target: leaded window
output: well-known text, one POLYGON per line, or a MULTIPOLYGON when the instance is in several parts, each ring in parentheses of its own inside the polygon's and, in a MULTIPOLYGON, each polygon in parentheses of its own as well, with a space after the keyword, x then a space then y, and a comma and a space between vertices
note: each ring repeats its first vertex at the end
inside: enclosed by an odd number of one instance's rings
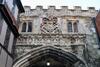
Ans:
POLYGON ((32 22, 28 22, 28 32, 32 32, 32 22))
POLYGON ((23 23, 22 28, 22 32, 26 32, 26 23, 23 23))
POLYGON ((74 29, 74 32, 78 32, 78 27, 77 23, 74 23, 73 25, 74 29))
POLYGON ((67 26, 68 24, 68 32, 72 32, 72 23, 70 22, 68 22, 67 26))

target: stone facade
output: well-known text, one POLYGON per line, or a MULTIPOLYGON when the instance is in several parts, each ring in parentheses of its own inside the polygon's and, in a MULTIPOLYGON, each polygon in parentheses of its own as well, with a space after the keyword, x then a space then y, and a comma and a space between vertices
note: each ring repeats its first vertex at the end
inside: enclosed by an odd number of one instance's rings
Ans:
MULTIPOLYGON (((19 31, 20 35, 18 39, 17 40, 16 49, 17 57, 21 57, 20 56, 22 53, 23 55, 31 51, 32 50, 42 46, 53 46, 61 49, 67 52, 70 52, 76 55, 80 58, 86 61, 86 63, 88 59, 87 59, 89 51, 88 50, 92 51, 92 50, 97 48, 98 47, 97 42, 95 39, 97 38, 95 33, 95 29, 92 22, 92 18, 97 16, 97 9, 96 11, 94 7, 89 7, 88 10, 82 10, 80 6, 75 6, 74 9, 68 9, 68 7, 63 5, 61 9, 56 9, 55 6, 49 6, 48 9, 43 9, 42 6, 37 6, 36 9, 31 9, 30 6, 25 6, 25 13, 20 14, 20 22, 21 22, 19 27, 19 31)), ((91 55, 93 54, 92 52, 91 55)))

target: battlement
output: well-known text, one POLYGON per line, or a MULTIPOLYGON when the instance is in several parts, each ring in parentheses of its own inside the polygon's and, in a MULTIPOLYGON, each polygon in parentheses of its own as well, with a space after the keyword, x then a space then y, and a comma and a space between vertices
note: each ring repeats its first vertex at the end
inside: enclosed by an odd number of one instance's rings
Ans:
POLYGON ((44 15, 49 14, 47 15, 61 16, 68 16, 66 15, 73 16, 85 16, 92 17, 90 16, 95 17, 96 16, 98 12, 97 11, 95 8, 96 7, 89 7, 85 10, 82 9, 81 6, 73 6, 73 9, 71 9, 67 6, 61 6, 61 8, 60 9, 56 9, 56 7, 54 6, 48 6, 48 8, 46 9, 43 8, 43 6, 39 5, 38 6, 37 5, 35 9, 31 9, 31 7, 29 6, 24 6, 25 11, 26 12, 21 15, 26 15, 30 16, 28 15, 34 16, 38 16, 46 14, 44 15))
MULTIPOLYGON (((73 6, 74 9, 72 10, 82 10, 82 7, 80 6, 73 6)), ((37 5, 35 9, 42 9, 43 10, 44 9, 43 6, 39 5, 38 6, 37 5)), ((67 6, 61 6, 61 9, 59 10, 65 9, 69 9, 69 10, 71 9, 67 6)), ((55 9, 56 11, 56 6, 48 6, 48 9, 46 10, 51 9, 55 9)), ((87 7, 86 11, 87 10, 95 10, 95 7, 87 7)), ((25 9, 28 8, 30 9, 32 7, 28 6, 24 6, 25 9)))

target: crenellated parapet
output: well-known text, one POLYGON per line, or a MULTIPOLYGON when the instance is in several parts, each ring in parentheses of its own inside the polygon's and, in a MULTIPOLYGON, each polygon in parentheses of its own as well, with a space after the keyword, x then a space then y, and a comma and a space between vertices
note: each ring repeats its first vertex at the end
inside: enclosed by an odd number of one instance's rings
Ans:
POLYGON ((35 9, 31 9, 31 7, 29 6, 24 6, 25 11, 26 12, 20 15, 28 16, 26 15, 31 16, 36 16, 47 15, 60 16, 77 16, 90 17, 95 17, 97 14, 97 10, 93 7, 88 7, 88 9, 84 10, 80 7, 82 6, 74 6, 73 9, 68 8, 68 6, 61 6, 61 9, 56 9, 56 7, 54 6, 49 6, 48 9, 44 9, 43 6, 36 6, 36 8, 35 9))

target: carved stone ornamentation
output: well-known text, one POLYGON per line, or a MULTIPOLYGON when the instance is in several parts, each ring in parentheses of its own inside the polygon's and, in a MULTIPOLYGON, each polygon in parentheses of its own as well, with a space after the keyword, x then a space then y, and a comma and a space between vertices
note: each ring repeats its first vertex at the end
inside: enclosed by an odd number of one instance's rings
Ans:
POLYGON ((59 29, 59 24, 56 22, 58 21, 57 17, 54 17, 50 16, 48 17, 44 17, 42 20, 41 27, 40 25, 41 33, 46 34, 53 34, 51 33, 56 34, 58 33, 59 35, 61 32, 60 27, 59 29))

